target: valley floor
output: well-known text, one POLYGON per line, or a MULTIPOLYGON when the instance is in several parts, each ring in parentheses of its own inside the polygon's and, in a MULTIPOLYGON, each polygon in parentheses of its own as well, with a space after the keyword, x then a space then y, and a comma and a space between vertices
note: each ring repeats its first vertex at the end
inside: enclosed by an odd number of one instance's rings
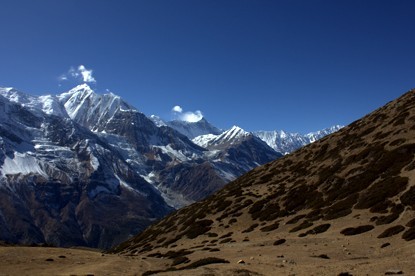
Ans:
MULTIPOLYGON (((211 264, 194 269, 190 269, 160 273, 156 275, 292 275, 388 275, 396 274, 415 275, 415 242, 403 242, 399 237, 388 239, 390 245, 382 248, 382 241, 375 243, 364 243, 366 234, 353 237, 342 238, 336 237, 321 237, 299 238, 291 237, 283 244, 275 246, 266 234, 262 239, 256 239, 254 243, 249 241, 235 243, 221 244, 216 252, 194 249, 193 253, 187 256, 192 262, 208 257, 214 257, 224 259, 230 262, 225 264, 211 264), (245 264, 237 264, 242 259, 245 264)), ((0 275, 142 275, 145 271, 164 270, 171 266, 172 260, 165 258, 148 257, 148 254, 131 256, 104 254, 100 252, 86 249, 74 249, 35 247, 24 247, 0 246, 0 275)), ((179 264, 177 268, 185 266, 179 264)))

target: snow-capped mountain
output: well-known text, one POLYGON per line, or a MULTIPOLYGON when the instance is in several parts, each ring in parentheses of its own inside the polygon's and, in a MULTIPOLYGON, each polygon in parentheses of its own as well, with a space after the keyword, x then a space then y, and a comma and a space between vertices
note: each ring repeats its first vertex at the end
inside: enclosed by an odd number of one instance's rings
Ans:
POLYGON ((217 128, 208 122, 205 118, 201 118, 199 121, 195 122, 191 122, 176 120, 171 121, 164 123, 167 125, 188 137, 190 139, 192 139, 198 136, 203 135, 210 134, 214 134, 216 135, 222 133, 223 131, 217 128))
POLYGON ((214 148, 218 147, 222 145, 233 144, 239 141, 244 139, 252 134, 248 132, 237 126, 233 126, 232 128, 221 133, 216 135, 213 133, 198 136, 192 139, 193 142, 198 145, 205 148, 214 148))
MULTIPOLYGON (((40 97, 31 99, 23 104, 8 99, 10 90, 1 89, 0 94, 0 176, 0 239, 18 243, 46 243, 61 246, 79 245, 106 248, 118 243, 127 237, 142 229, 153 221, 164 216, 172 210, 165 202, 158 191, 138 174, 113 147, 89 130, 73 121, 62 109, 59 113, 62 117, 42 112, 44 106, 40 97), (40 102, 38 111, 31 103, 40 102), (121 217, 120 214, 130 214, 121 217)), ((58 104, 56 97, 51 97, 54 103, 58 104)))
POLYGON ((309 133, 305 135, 309 140, 311 144, 312 143, 328 135, 338 131, 345 126, 338 125, 334 125, 334 126, 318 131, 309 133))
POLYGON ((280 131, 256 131, 252 133, 258 137, 265 142, 276 151, 281 153, 286 154, 290 153, 306 145, 314 142, 324 137, 341 129, 344 126, 337 125, 318 131, 309 133, 304 135, 297 133, 289 133, 282 130, 280 131))
POLYGON ((220 167, 222 175, 229 181, 249 170, 252 168, 265 163, 270 159, 275 160, 283 155, 277 152, 276 152, 260 139, 248 132, 237 126, 233 126, 232 128, 218 135, 210 134, 202 135, 194 138, 192 141, 196 144, 209 150, 208 153, 210 158, 214 160, 215 166, 220 167), (233 164, 233 166, 229 168, 228 164, 233 164))
MULTIPOLYGON (((21 243, 47 243, 62 246, 80 245, 107 248, 142 230, 152 222, 164 216, 172 210, 203 198, 218 190, 231 180, 256 166, 272 160, 280 156, 264 143, 259 147, 247 139, 211 150, 193 143, 188 137, 168 126, 156 123, 114 94, 97 95, 88 85, 80 85, 63 94, 52 96, 31 96, 11 88, 0 89, 0 240, 21 243)), ((219 133, 219 131, 203 120, 196 128, 219 133)), ((232 138, 225 135, 222 140, 232 138)))

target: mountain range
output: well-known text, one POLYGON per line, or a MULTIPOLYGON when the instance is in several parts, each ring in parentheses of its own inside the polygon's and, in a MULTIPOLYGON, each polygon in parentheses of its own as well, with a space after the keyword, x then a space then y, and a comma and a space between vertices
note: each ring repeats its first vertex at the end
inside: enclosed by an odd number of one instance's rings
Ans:
MULTIPOLYGON (((174 210, 205 198, 241 175, 258 166, 284 156, 274 149, 279 142, 272 137, 263 141, 258 134, 247 132, 236 126, 224 131, 213 126, 205 119, 193 123, 178 121, 164 122, 156 116, 148 117, 113 93, 101 95, 96 93, 87 85, 83 84, 59 95, 32 96, 12 88, 0 88, 0 239, 14 243, 44 243, 60 246, 84 246, 108 248, 143 230, 150 224, 164 217, 174 210)), ((283 153, 298 148, 297 144, 290 147, 286 141, 283 153)))

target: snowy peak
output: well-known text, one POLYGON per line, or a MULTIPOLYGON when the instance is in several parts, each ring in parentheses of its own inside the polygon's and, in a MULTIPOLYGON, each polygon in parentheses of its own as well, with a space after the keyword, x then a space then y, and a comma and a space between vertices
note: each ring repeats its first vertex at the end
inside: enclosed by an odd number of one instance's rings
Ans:
POLYGON ((178 120, 170 121, 166 123, 168 126, 172 128, 186 136, 190 139, 192 139, 196 137, 201 135, 212 134, 217 135, 221 133, 222 133, 222 131, 208 122, 205 118, 201 118, 199 121, 195 122, 190 122, 178 120))
POLYGON ((332 133, 336 132, 342 128, 344 127, 340 125, 334 125, 334 126, 318 131, 309 133, 305 135, 310 141, 312 143, 332 133))
POLYGON ((225 141, 223 142, 228 142, 233 140, 245 137, 250 135, 250 133, 237 126, 233 126, 232 128, 226 131, 225 132, 218 136, 218 140, 225 141))
POLYGON ((94 131, 102 131, 104 125, 110 121, 117 112, 124 112, 128 111, 133 112, 138 112, 136 109, 125 102, 118 96, 112 93, 100 95, 94 92, 87 84, 82 84, 58 96, 67 113, 71 119, 94 131))
POLYGON ((283 131, 284 130, 278 131, 257 131, 253 133, 256 136, 262 140, 266 143, 272 148, 278 152, 286 154, 290 153, 306 145, 314 142, 326 136, 339 130, 344 126, 337 125, 318 131, 309 133, 304 135, 297 133, 291 133, 283 131))
POLYGON ((252 134, 248 132, 237 126, 233 126, 233 127, 226 131, 218 135, 210 134, 201 135, 192 139, 192 141, 198 145, 203 147, 206 148, 214 146, 216 146, 228 144, 234 144, 243 140, 247 137, 252 136, 252 134))
POLYGON ((27 108, 33 112, 37 114, 41 113, 41 112, 45 113, 49 115, 54 115, 62 117, 67 117, 66 112, 59 102, 58 98, 54 96, 50 95, 40 96, 34 96, 26 94, 13 88, 0 88, 0 95, 1 95, 10 101, 21 105, 22 106, 27 108))
POLYGON ((94 94, 94 92, 89 85, 85 84, 81 84, 83 85, 79 85, 73 88, 67 92, 65 92, 57 96, 61 102, 67 102, 70 98, 74 99, 78 99, 80 100, 87 97, 92 94, 94 94))

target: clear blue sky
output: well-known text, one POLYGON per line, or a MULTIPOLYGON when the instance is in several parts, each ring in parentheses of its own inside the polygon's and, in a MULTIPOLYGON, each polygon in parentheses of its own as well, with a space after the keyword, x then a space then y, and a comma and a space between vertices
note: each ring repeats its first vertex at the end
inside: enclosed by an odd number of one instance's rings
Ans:
POLYGON ((75 78, 79 64, 91 71, 96 83, 90 83, 101 94, 108 89, 122 97, 147 115, 156 114, 165 119, 172 119, 172 106, 180 105, 185 112, 200 110, 209 121, 221 128, 228 128, 235 124, 249 130, 264 130, 281 129, 304 133, 337 124, 348 124, 407 91, 415 86, 415 1, 393 0, 388 1, 374 0, 283 0, 203 0, 126 0, 120 1, 112 0, 0 0, 0 86, 12 86, 30 94, 61 93, 81 82, 81 77, 75 78))

